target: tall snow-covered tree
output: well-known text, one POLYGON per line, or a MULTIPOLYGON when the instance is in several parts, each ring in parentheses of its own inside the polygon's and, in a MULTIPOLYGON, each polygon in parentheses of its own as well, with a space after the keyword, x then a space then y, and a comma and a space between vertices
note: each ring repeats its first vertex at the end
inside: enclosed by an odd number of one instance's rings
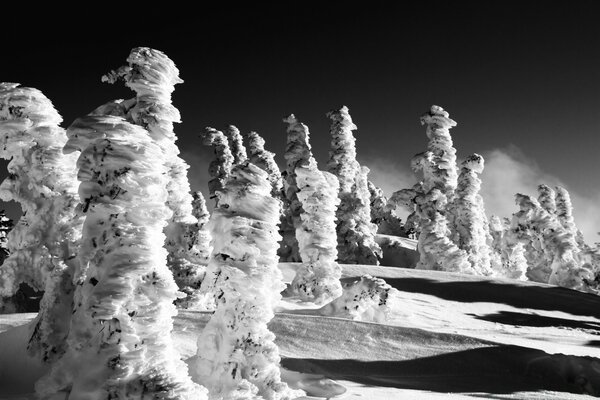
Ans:
POLYGON ((234 164, 234 157, 229 146, 228 139, 221 131, 208 127, 201 135, 204 145, 211 146, 214 150, 215 158, 209 165, 209 175, 211 178, 208 183, 209 196, 218 202, 216 192, 224 189, 224 184, 228 177, 234 164))
POLYGON ((558 186, 556 188, 556 208, 555 212, 560 223, 575 240, 579 248, 585 245, 583 236, 581 232, 577 227, 573 215, 573 207, 569 192, 564 187, 558 186))
POLYGON ((548 186, 544 184, 540 184, 538 187, 538 201, 540 204, 549 214, 554 215, 556 214, 556 194, 554 190, 548 186))
POLYGON ((223 189, 217 193, 219 200, 217 208, 212 213, 209 226, 214 239, 214 247, 208 269, 217 280, 218 295, 216 309, 210 320, 198 338, 198 350, 196 358, 191 362, 191 370, 196 379, 209 389, 211 399, 290 399, 301 396, 303 392, 292 390, 281 381, 279 368, 280 356, 274 341, 274 334, 268 330, 267 324, 274 316, 273 308, 281 299, 280 291, 285 287, 278 265, 277 248, 280 237, 276 230, 280 215, 281 202, 270 195, 272 189, 266 172, 249 162, 234 167, 223 189))
POLYGON ((473 270, 480 275, 492 275, 490 248, 488 244, 491 240, 488 224, 488 220, 485 212, 483 199, 480 194, 481 180, 478 176, 484 169, 484 158, 476 153, 462 161, 453 203, 450 208, 452 212, 454 227, 456 234, 455 242, 462 250, 466 251, 473 270))
POLYGON ((75 209, 78 202, 76 172, 77 154, 66 155, 61 151, 67 139, 64 129, 59 126, 62 120, 49 99, 38 90, 11 83, 1 83, 0 90, 0 157, 10 160, 8 167, 9 176, 0 184, 0 198, 5 201, 15 201, 20 204, 23 214, 12 231, 8 234, 7 243, 9 254, 0 268, 0 297, 11 297, 18 289, 20 284, 24 283, 39 291, 45 291, 28 345, 29 352, 46 362, 63 353, 73 299, 73 272, 77 265, 75 258, 81 235, 82 219, 77 216, 75 209))
POLYGON ((69 139, 64 148, 66 152, 81 151, 78 163, 79 194, 85 219, 79 256, 81 268, 76 271, 77 285, 67 351, 52 367, 49 373, 36 383, 36 392, 40 398, 96 399, 206 399, 205 390, 190 380, 185 363, 179 358, 170 334, 176 309, 173 303, 179 293, 171 271, 167 268, 164 227, 172 220, 173 211, 169 206, 172 160, 172 154, 142 127, 117 116, 88 115, 75 121, 67 130, 69 139))
POLYGON ((133 48, 127 60, 128 64, 104 76, 103 81, 113 83, 121 79, 132 90, 136 93, 136 97, 130 100, 125 117, 128 121, 145 129, 147 133, 163 150, 167 157, 165 161, 169 178, 167 185, 168 196, 167 205, 173 212, 165 229, 166 240, 165 245, 168 252, 168 266, 177 277, 195 274, 198 267, 197 261, 186 240, 187 232, 197 222, 192 213, 192 198, 187 173, 189 166, 179 155, 180 151, 176 143, 177 138, 172 124, 181 122, 179 110, 173 106, 171 97, 176 85, 183 82, 179 77, 179 71, 172 60, 160 51, 145 47, 133 48))
POLYGON ((340 203, 336 213, 337 221, 336 229, 338 241, 338 258, 340 262, 377 265, 381 256, 381 249, 375 241, 377 226, 371 222, 370 195, 367 182, 368 168, 362 168, 356 158, 355 138, 352 131, 358 129, 352 120, 347 107, 343 106, 340 110, 330 111, 327 115, 332 121, 330 128, 330 133, 332 137, 327 167, 329 172, 338 177, 340 189, 339 193, 340 203))
POLYGON ((300 202, 297 197, 298 187, 296 181, 296 168, 309 165, 314 159, 309 141, 310 132, 307 126, 299 122, 293 114, 291 114, 283 120, 287 125, 287 142, 284 157, 286 161, 286 169, 281 173, 284 180, 284 206, 280 229, 282 240, 279 252, 281 262, 297 262, 301 261, 296 236, 296 228, 300 223, 300 216, 302 212, 302 207, 300 202))
POLYGON ((233 157, 233 164, 236 165, 246 162, 248 158, 246 149, 243 143, 243 138, 238 128, 233 125, 229 125, 226 130, 226 134, 233 157))
POLYGON ((283 181, 280 169, 275 160, 275 153, 269 151, 265 149, 265 140, 256 131, 251 131, 245 136, 248 146, 248 154, 250 162, 267 172, 272 186, 272 196, 278 199, 283 199, 283 181))
POLYGON ((368 183, 368 188, 370 195, 371 222, 378 226, 377 233, 392 235, 396 236, 409 237, 403 226, 401 219, 392 212, 391 207, 387 207, 388 201, 382 190, 369 180, 368 183))
POLYGON ((336 263, 337 253, 337 247, 335 218, 336 208, 339 204, 338 191, 339 184, 337 178, 332 174, 318 170, 315 159, 311 159, 310 164, 297 167, 295 171, 298 199, 302 205, 301 222, 296 228, 296 236, 298 240, 302 264, 297 270, 289 288, 289 292, 298 296, 302 301, 310 301, 320 304, 338 297, 342 294, 340 279, 341 275, 341 267, 336 263))

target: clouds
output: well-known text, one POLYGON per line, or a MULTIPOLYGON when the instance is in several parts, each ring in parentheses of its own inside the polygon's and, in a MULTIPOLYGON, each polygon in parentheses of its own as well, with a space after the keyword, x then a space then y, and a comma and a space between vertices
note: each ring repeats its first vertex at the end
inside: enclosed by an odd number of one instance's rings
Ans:
MULTIPOLYGON (((497 149, 481 153, 485 160, 485 169, 481 175, 482 183, 482 189, 481 194, 484 200, 487 215, 497 215, 501 217, 509 217, 518 210, 515 201, 515 194, 519 193, 531 195, 537 198, 537 188, 539 184, 543 183, 553 187, 559 185, 564 187, 569 191, 574 209, 573 214, 577 225, 584 235, 586 242, 590 245, 600 240, 598 233, 600 229, 600 191, 589 194, 579 192, 552 174, 542 170, 533 160, 529 158, 516 146, 509 146, 505 148, 497 149)), ((417 181, 409 168, 396 162, 382 159, 365 159, 362 163, 371 169, 370 180, 380 187, 387 196, 397 190, 410 187, 417 181)))

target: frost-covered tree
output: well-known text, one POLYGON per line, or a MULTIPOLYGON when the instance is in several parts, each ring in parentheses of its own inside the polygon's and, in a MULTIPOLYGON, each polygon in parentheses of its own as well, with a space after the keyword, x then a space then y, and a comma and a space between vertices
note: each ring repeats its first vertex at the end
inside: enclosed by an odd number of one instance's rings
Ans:
POLYGON ((399 207, 409 213, 403 226, 404 231, 407 233, 407 236, 414 236, 418 237, 420 233, 420 220, 416 206, 416 197, 423 194, 423 187, 422 182, 419 182, 411 188, 402 189, 393 193, 388 200, 386 207, 386 211, 391 212, 399 207))
POLYGON ((248 156, 250 162, 267 172, 272 186, 272 196, 278 199, 283 199, 283 181, 280 169, 275 160, 275 153, 269 151, 265 149, 265 140, 256 131, 251 131, 245 136, 248 146, 248 156))
POLYGON ((362 167, 356 159, 355 139, 352 132, 358 128, 352 121, 348 107, 344 106, 340 109, 326 114, 332 121, 330 128, 331 139, 331 148, 327 165, 328 171, 338 177, 340 189, 339 193, 340 203, 336 213, 337 221, 336 229, 338 241, 338 260, 343 263, 352 263, 378 265, 381 254, 381 249, 375 241, 378 226, 371 222, 370 195, 368 188, 368 168, 362 167))
POLYGON ((218 202, 216 192, 224 188, 224 182, 227 180, 232 168, 234 164, 234 157, 232 153, 226 136, 221 131, 208 127, 205 130, 201 136, 204 145, 211 146, 214 150, 215 158, 209 165, 209 175, 211 178, 208 183, 208 187, 210 196, 218 202))
POLYGON ((164 227, 172 220, 173 211, 169 206, 172 172, 172 153, 145 129, 118 116, 102 116, 95 113, 77 120, 67 130, 69 139, 64 148, 66 152, 82 151, 78 161, 79 194, 85 219, 79 255, 80 267, 76 272, 75 307, 70 326, 67 351, 52 367, 51 372, 36 383, 36 393, 42 398, 95 399, 206 399, 205 390, 192 382, 185 363, 179 358, 170 334, 176 309, 173 303, 179 293, 171 271, 167 268, 164 227))
MULTIPOLYGON (((160 51, 145 47, 133 48, 127 60, 128 64, 102 77, 103 81, 113 83, 122 79, 126 86, 136 93, 136 97, 127 101, 126 119, 131 123, 142 127, 147 133, 163 150, 166 156, 167 173, 169 178, 167 185, 168 196, 166 205, 173 211, 165 230, 166 239, 165 246, 168 252, 168 265, 176 277, 197 274, 198 262, 186 241, 187 233, 196 222, 192 214, 192 197, 187 175, 188 165, 179 155, 180 151, 176 143, 177 138, 172 124, 181 122, 179 110, 173 106, 171 97, 176 85, 183 82, 179 77, 179 71, 172 60, 160 51)), ((123 117, 122 112, 116 114, 123 117)))
POLYGON ((548 213, 535 198, 517 193, 516 198, 519 211, 513 215, 513 220, 511 226, 512 230, 525 245, 527 251, 526 255, 529 265, 527 276, 532 280, 584 291, 588 289, 587 282, 593 281, 593 274, 587 265, 581 263, 578 258, 578 248, 574 238, 560 223, 556 217, 548 213))
POLYGON ((382 190, 369 180, 368 182, 368 188, 370 195, 371 222, 377 226, 377 233, 392 235, 397 236, 408 237, 408 233, 404 229, 401 219, 394 214, 391 209, 387 207, 388 201, 382 190))
POLYGON ((198 352, 191 364, 191 370, 196 379, 209 389, 210 397, 216 399, 290 399, 301 396, 304 392, 291 390, 280 378, 278 349, 274 342, 274 334, 268 330, 267 324, 274 316, 273 308, 281 299, 280 291, 285 287, 278 265, 277 249, 279 236, 277 226, 280 216, 281 202, 270 195, 271 185, 266 172, 249 162, 234 167, 223 189, 217 193, 219 200, 217 208, 212 213, 209 226, 214 239, 214 247, 209 266, 209 273, 216 278, 218 292, 216 310, 198 338, 198 352))
POLYGON ((491 265, 494 275, 519 280, 526 280, 526 274, 528 267, 527 260, 525 257, 525 247, 510 230, 510 221, 507 219, 502 220, 497 216, 492 216, 489 221, 489 230, 492 239, 490 243, 491 253, 491 265))
POLYGON ((583 235, 576 225, 573 215, 573 208, 569 192, 564 187, 558 186, 556 188, 556 208, 555 212, 560 223, 575 240, 579 247, 584 247, 585 245, 583 235))
POLYGON ((444 214, 439 210, 444 210, 447 206, 447 198, 439 189, 435 188, 422 195, 418 195, 415 200, 416 204, 417 214, 420 220, 420 226, 421 230, 418 241, 418 248, 420 255, 419 261, 416 267, 418 269, 443 270, 443 271, 467 273, 475 273, 468 258, 468 254, 457 246, 450 238, 450 231, 448 227, 448 222, 444 214))
POLYGON ((340 297, 342 290, 340 281, 341 269, 337 262, 337 247, 335 218, 336 208, 339 204, 338 191, 339 186, 338 179, 332 174, 318 170, 316 162, 312 159, 308 165, 297 167, 295 173, 298 190, 297 197, 301 204, 302 210, 300 217, 301 222, 296 228, 296 235, 299 245, 299 249, 302 261, 288 290, 292 294, 298 295, 301 300, 314 302, 318 304, 340 297))
POLYGON ((298 187, 296 181, 296 169, 302 166, 306 166, 310 163, 315 162, 309 141, 310 132, 307 126, 299 122, 293 114, 291 114, 283 120, 287 125, 287 142, 284 157, 286 161, 286 169, 281 173, 284 180, 284 206, 280 229, 282 240, 279 252, 281 262, 297 262, 301 261, 296 236, 296 228, 300 223, 300 216, 302 212, 302 207, 300 202, 297 197, 298 187))
POLYGON ((23 282, 36 290, 45 291, 28 345, 29 352, 46 362, 63 353, 73 299, 72 274, 77 265, 75 258, 81 234, 82 219, 76 215, 75 207, 78 202, 76 172, 77 154, 66 155, 61 151, 67 139, 64 129, 59 126, 62 119, 49 100, 38 89, 23 87, 13 83, 1 83, 0 88, 0 157, 10 160, 8 167, 9 176, 0 184, 0 198, 5 201, 17 201, 24 213, 7 237, 8 256, 0 268, 0 297, 5 298, 13 296, 23 282))
POLYGON ((246 149, 243 143, 243 138, 238 128, 233 125, 228 125, 226 132, 227 139, 228 137, 229 146, 233 156, 233 164, 236 165, 246 162, 248 158, 246 149))
POLYGON ((453 204, 450 208, 453 215, 453 226, 456 233, 455 242, 462 250, 466 251, 473 270, 480 275, 492 275, 489 243, 491 239, 488 224, 488 220, 485 212, 483 199, 480 194, 481 180, 478 176, 484 169, 484 157, 474 153, 462 162, 453 204))
POLYGON ((12 229, 14 225, 12 220, 6 216, 5 211, 1 209, 0 214, 0 264, 3 263, 9 254, 8 241, 8 234, 12 229))
POLYGON ((554 190, 548 186, 544 184, 540 184, 538 187, 538 201, 540 204, 549 214, 554 215, 556 214, 556 194, 554 190))
POLYGON ((206 206, 206 202, 204 197, 200 191, 192 192, 193 201, 192 202, 193 209, 192 213, 198 222, 190 226, 187 234, 186 241, 189 246, 188 251, 193 255, 197 268, 188 270, 185 275, 174 276, 176 282, 181 291, 187 294, 186 298, 178 300, 177 305, 187 308, 194 307, 198 302, 202 301, 200 290, 201 284, 205 277, 206 271, 212 249, 210 233, 206 225, 208 223, 210 215, 206 206))
POLYGON ((423 176, 423 191, 426 193, 435 188, 447 197, 448 201, 452 201, 455 190, 457 186, 458 172, 456 162, 456 150, 453 146, 453 144, 449 129, 456 126, 456 122, 449 118, 449 114, 440 107, 433 105, 429 112, 421 116, 421 123, 426 126, 426 133, 429 140, 426 152, 422 153, 416 155, 411 162, 414 172, 422 172, 423 176))

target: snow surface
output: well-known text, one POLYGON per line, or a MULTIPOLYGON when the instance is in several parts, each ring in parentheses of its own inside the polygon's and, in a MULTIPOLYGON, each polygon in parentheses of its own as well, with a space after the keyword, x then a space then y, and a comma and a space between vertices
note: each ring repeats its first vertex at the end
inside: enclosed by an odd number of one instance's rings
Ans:
MULTIPOLYGON (((399 292, 401 308, 393 310, 388 324, 368 323, 315 314, 316 304, 282 301, 268 328, 276 334, 282 358, 282 377, 291 387, 306 390, 309 399, 326 398, 372 400, 403 399, 463 399, 470 398, 503 399, 592 399, 588 394, 600 395, 600 301, 597 296, 544 284, 504 279, 492 279, 446 272, 343 264, 343 278, 354 278, 367 274, 383 278, 399 292)), ((44 368, 25 355, 25 331, 36 314, 0 315, 0 400, 32 399, 32 382, 43 373, 44 368)), ((197 330, 205 326, 211 313, 181 310, 174 323, 174 341, 184 360, 196 354, 197 330)), ((298 263, 280 263, 286 283, 294 277, 298 263)))

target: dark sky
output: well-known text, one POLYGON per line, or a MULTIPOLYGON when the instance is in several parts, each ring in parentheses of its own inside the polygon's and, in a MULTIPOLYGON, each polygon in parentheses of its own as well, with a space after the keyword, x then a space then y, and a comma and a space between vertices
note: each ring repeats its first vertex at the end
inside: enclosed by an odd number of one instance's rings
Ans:
POLYGON ((600 114, 600 1, 411 2, 302 2, 274 5, 251 2, 244 6, 231 2, 186 11, 164 1, 159 10, 126 10, 117 3, 107 5, 111 9, 78 10, 74 13, 35 12, 24 8, 3 16, 2 51, 0 58, 0 80, 17 82, 43 90, 64 117, 64 126, 111 99, 132 97, 132 92, 120 85, 112 86, 100 83, 100 75, 124 64, 132 46, 149 46, 165 52, 176 63, 185 82, 177 86, 173 100, 181 112, 183 123, 175 127, 184 156, 196 170, 190 172, 193 187, 207 174, 197 167, 209 162, 210 153, 202 146, 197 134, 207 125, 221 130, 228 124, 260 132, 282 163, 286 133, 281 119, 291 112, 310 127, 313 148, 318 161, 324 165, 329 144, 327 111, 347 104, 358 129, 356 133, 359 158, 365 162, 374 159, 408 167, 410 157, 426 148, 426 138, 418 117, 433 104, 442 105, 459 124, 451 132, 460 157, 514 145, 546 171, 580 191, 599 190, 595 174, 600 168, 599 150, 600 114))

